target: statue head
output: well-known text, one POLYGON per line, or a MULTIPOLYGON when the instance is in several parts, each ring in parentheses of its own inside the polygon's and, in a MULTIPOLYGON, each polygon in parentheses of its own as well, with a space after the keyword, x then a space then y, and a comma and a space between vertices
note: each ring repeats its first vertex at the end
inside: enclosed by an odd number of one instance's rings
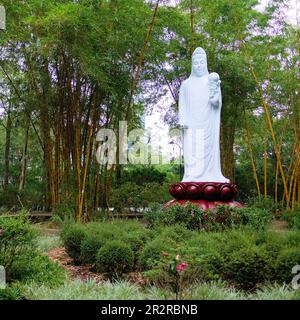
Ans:
POLYGON ((192 71, 191 75, 193 76, 200 77, 208 74, 207 63, 207 57, 205 51, 201 47, 197 47, 193 53, 192 58, 192 71))

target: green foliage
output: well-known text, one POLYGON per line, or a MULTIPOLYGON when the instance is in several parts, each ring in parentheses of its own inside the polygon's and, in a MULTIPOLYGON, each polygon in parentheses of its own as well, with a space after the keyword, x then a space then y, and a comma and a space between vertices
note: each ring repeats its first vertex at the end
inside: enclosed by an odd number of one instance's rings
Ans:
POLYGON ((256 207, 252 206, 253 207, 246 207, 236 210, 236 213, 235 217, 240 221, 242 225, 246 225, 258 230, 263 229, 269 224, 273 217, 271 212, 268 209, 256 207))
POLYGON ((290 210, 283 212, 282 216, 288 223, 290 228, 294 230, 300 230, 300 205, 298 205, 294 210, 290 210))
POLYGON ((75 222, 75 207, 74 203, 64 202, 63 203, 57 204, 52 208, 52 221, 53 221, 61 225, 62 225, 75 222))
MULTIPOLYGON (((257 216, 257 212, 265 212, 265 209, 251 209, 246 208, 234 210, 230 222, 235 228, 230 228, 224 224, 226 220, 228 207, 220 207, 221 212, 218 218, 218 223, 222 225, 221 232, 215 227, 210 229, 218 231, 207 232, 208 228, 197 232, 187 228, 185 217, 182 218, 185 224, 178 224, 168 225, 163 223, 153 224, 153 228, 147 229, 145 225, 137 221, 129 221, 115 220, 108 222, 94 222, 86 225, 76 224, 67 226, 63 233, 66 241, 75 256, 80 258, 78 262, 96 264, 97 271, 106 273, 111 277, 116 276, 121 277, 123 273, 136 269, 142 272, 149 283, 155 284, 162 288, 164 284, 170 283, 164 256, 168 255, 175 256, 179 254, 182 261, 186 261, 189 267, 185 272, 181 280, 184 287, 191 285, 195 281, 210 281, 223 280, 238 288, 252 291, 264 284, 272 281, 280 283, 290 281, 291 269, 299 258, 296 253, 299 252, 300 235, 296 232, 278 233, 270 232, 256 226, 255 222, 249 222, 249 215, 253 219, 257 216), (239 211, 244 211, 242 215, 239 211)), ((174 217, 182 217, 176 207, 174 217)), ((217 213, 212 213, 215 221, 217 213)), ((266 222, 265 217, 260 220, 266 222)))
MULTIPOLYGON (((21 287, 18 291, 6 293, 11 299, 18 298, 21 293, 26 299, 35 300, 159 300, 174 299, 174 295, 171 291, 151 286, 144 289, 137 285, 126 281, 119 281, 99 283, 90 280, 86 281, 75 280, 66 282, 63 285, 56 288, 50 288, 45 285, 27 284, 21 287)), ((294 300, 299 299, 299 293, 285 286, 273 285, 264 286, 255 292, 251 293, 247 293, 236 289, 221 281, 207 283, 199 281, 185 289, 181 297, 182 299, 193 300, 294 300)))
POLYGON ((177 223, 181 223, 189 229, 210 231, 215 230, 221 230, 242 225, 247 225, 250 227, 257 229, 264 229, 271 220, 273 216, 269 210, 253 206, 254 207, 235 208, 224 205, 220 205, 216 209, 205 212, 191 203, 184 207, 177 205, 166 208, 158 204, 152 204, 149 211, 144 215, 151 227, 158 225, 172 225, 177 223))
POLYGON ((67 252, 72 259, 73 259, 76 264, 81 262, 81 245, 82 243, 85 239, 87 235, 86 227, 82 224, 77 223, 79 224, 69 224, 64 227, 61 234, 61 237, 67 252))
POLYGON ((99 284, 92 280, 84 281, 77 280, 73 281, 66 281, 63 285, 56 288, 50 288, 45 285, 41 285, 41 286, 33 284, 23 286, 22 289, 23 294, 27 299, 34 300, 106 300, 130 300, 143 299, 144 296, 140 288, 137 284, 131 283, 125 281, 103 282, 99 284))
POLYGON ((15 186, 10 186, 3 190, 0 190, 0 207, 6 208, 10 210, 19 210, 23 208, 29 209, 34 208, 37 204, 44 205, 43 196, 41 191, 42 189, 38 182, 35 184, 31 185, 25 189, 21 191, 15 186))
POLYGON ((150 227, 161 225, 168 225, 181 224, 190 229, 199 229, 205 224, 204 217, 204 211, 193 205, 189 204, 185 207, 177 205, 166 208, 156 203, 152 203, 148 212, 145 213, 144 217, 149 223, 150 227))
POLYGON ((168 237, 160 237, 158 236, 153 240, 147 243, 143 249, 140 253, 139 257, 138 264, 140 270, 148 270, 156 266, 158 263, 163 257, 163 252, 173 252, 172 249, 175 245, 175 242, 168 237))
POLYGON ((110 278, 117 278, 121 277, 124 273, 132 271, 134 262, 134 255, 132 250, 129 245, 117 240, 115 240, 105 244, 97 253, 96 260, 96 267, 98 272, 107 273, 110 278))
POLYGON ((25 278, 21 280, 29 283, 33 282, 37 284, 46 284, 50 287, 55 287, 59 285, 63 284, 67 277, 65 270, 60 267, 57 263, 52 261, 46 256, 38 254, 40 255, 35 255, 31 261, 27 260, 27 264, 29 264, 28 273, 25 278))
POLYGON ((95 263, 96 261, 96 255, 100 248, 108 241, 109 241, 109 238, 106 238, 105 234, 97 234, 89 233, 83 241, 82 241, 80 249, 80 258, 81 256, 80 262, 88 264, 95 263))
MULTIPOLYGON (((252 246, 250 247, 243 247, 236 251, 232 251, 225 255, 222 276, 224 280, 227 280, 235 284, 236 286, 246 290, 251 290, 255 289, 258 285, 270 280, 273 275, 272 271, 273 261, 269 256, 267 252, 261 247, 252 246)), ((278 277, 277 273, 275 277, 278 277)))
POLYGON ((222 232, 202 232, 198 233, 192 232, 192 236, 186 238, 182 237, 181 240, 175 238, 175 242, 170 241, 168 242, 158 234, 156 238, 146 245, 140 255, 141 267, 146 271, 145 276, 150 282, 159 285, 167 282, 167 277, 166 272, 164 272, 162 252, 167 252, 170 254, 179 253, 181 258, 189 264, 189 268, 186 270, 183 281, 189 284, 201 279, 201 281, 225 280, 238 288, 252 291, 264 284, 273 281, 279 283, 290 283, 292 267, 297 264, 299 248, 299 235, 290 233, 280 235, 262 230, 256 231, 245 227, 241 229, 229 229, 222 232))
POLYGON ((4 266, 6 270, 6 277, 8 282, 11 283, 15 281, 34 281, 37 283, 44 283, 50 286, 54 286, 62 283, 65 279, 66 275, 62 268, 45 256, 40 253, 36 244, 37 240, 37 235, 30 223, 24 217, 20 216, 21 217, 4 218, 0 218, 0 265, 4 266))
POLYGON ((297 265, 300 265, 300 253, 299 244, 297 247, 293 247, 287 248, 279 252, 275 265, 274 270, 275 279, 280 279, 286 283, 288 284, 291 283, 292 279, 294 276, 292 273, 292 268, 297 265))
POLYGON ((43 236, 39 236, 37 240, 38 244, 37 243, 38 249, 42 252, 47 252, 52 249, 57 248, 62 246, 62 242, 60 237, 57 235, 47 235, 43 236))
POLYGON ((110 206, 114 208, 118 212, 122 212, 125 208, 127 209, 132 207, 135 208, 140 208, 149 206, 150 203, 155 202, 165 202, 171 198, 167 192, 167 186, 156 183, 148 183, 144 185, 139 185, 129 182, 127 182, 112 190, 110 201, 110 206))
POLYGON ((128 183, 128 182, 137 184, 138 185, 145 185, 154 183, 162 185, 166 178, 166 173, 158 170, 155 167, 151 166, 137 166, 129 170, 123 171, 122 178, 122 183, 128 183))
POLYGON ((15 286, 8 286, 4 289, 0 289, 0 301, 3 300, 20 300, 23 298, 22 295, 22 294, 19 288, 15 286))
POLYGON ((16 218, 13 217, 9 218, 0 218, 0 264, 6 268, 7 276, 7 280, 10 281, 22 278, 25 272, 26 274, 28 267, 25 265, 31 261, 31 257, 35 255, 34 251, 35 247, 34 242, 36 235, 33 229, 29 223, 24 217, 21 216, 16 218))

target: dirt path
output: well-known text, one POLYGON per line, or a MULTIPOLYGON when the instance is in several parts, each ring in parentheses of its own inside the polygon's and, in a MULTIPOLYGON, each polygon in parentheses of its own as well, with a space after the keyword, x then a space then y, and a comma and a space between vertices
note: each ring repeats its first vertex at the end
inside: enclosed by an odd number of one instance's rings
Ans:
POLYGON ((92 272, 90 270, 92 266, 91 265, 77 266, 76 266, 72 264, 72 260, 68 255, 63 247, 59 247, 61 248, 56 248, 52 249, 46 253, 49 257, 52 260, 58 263, 62 268, 66 270, 70 278, 70 279, 74 280, 75 279, 79 279, 83 281, 92 280, 96 281, 98 283, 104 281, 104 279, 103 275, 98 273, 92 272))
MULTIPOLYGON (((46 253, 50 259, 58 263, 62 268, 66 270, 70 279, 72 280, 79 279, 83 281, 93 280, 98 283, 100 283, 107 280, 104 275, 105 274, 98 273, 91 271, 93 265, 87 265, 77 266, 73 265, 73 261, 66 252, 64 246, 59 248, 55 248, 50 250, 46 253)), ((124 275, 124 278, 129 281, 141 285, 145 285, 145 281, 140 273, 136 272, 133 272, 128 274, 124 275)))

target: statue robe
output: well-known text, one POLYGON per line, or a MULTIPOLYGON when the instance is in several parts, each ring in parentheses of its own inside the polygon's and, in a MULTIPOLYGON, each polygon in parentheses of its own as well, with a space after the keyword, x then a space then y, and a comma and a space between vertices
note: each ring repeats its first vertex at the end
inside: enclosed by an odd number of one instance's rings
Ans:
POLYGON ((222 101, 220 88, 216 97, 210 101, 209 94, 209 83, 208 73, 200 77, 192 75, 181 84, 179 98, 179 124, 188 128, 183 130, 183 144, 184 166, 184 176, 182 182, 230 182, 223 175, 221 171, 220 154, 220 117, 222 101))

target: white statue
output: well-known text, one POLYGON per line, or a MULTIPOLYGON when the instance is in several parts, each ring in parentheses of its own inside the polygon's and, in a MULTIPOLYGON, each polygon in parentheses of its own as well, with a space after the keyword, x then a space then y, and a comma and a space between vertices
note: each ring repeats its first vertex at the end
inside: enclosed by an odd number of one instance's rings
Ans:
POLYGON ((225 178, 221 172, 220 155, 220 117, 222 102, 220 84, 221 82, 218 73, 208 73, 206 52, 201 48, 196 48, 192 57, 192 71, 190 77, 181 83, 179 98, 179 123, 183 131, 184 176, 182 182, 229 182, 229 179, 225 178))

